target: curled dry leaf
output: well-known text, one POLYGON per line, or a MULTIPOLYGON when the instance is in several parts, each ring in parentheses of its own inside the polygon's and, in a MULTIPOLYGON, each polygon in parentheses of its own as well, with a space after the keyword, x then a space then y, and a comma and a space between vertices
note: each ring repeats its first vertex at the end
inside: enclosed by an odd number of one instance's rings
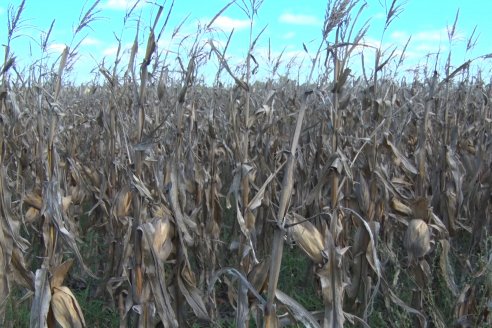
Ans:
POLYGON ((53 312, 54 317, 58 324, 63 328, 81 328, 86 327, 85 320, 81 309, 75 297, 69 288, 64 286, 58 287, 53 287, 53 293, 51 301, 51 308, 53 312))
POLYGON ((31 192, 27 194, 26 193, 24 200, 25 203, 30 205, 36 209, 40 211, 43 205, 43 200, 41 196, 38 192, 31 192))
POLYGON ((25 216, 26 223, 30 223, 31 224, 37 221, 41 217, 40 212, 40 210, 34 207, 29 207, 29 208, 26 213, 25 216))
POLYGON ((260 263, 254 265, 252 270, 248 273, 247 277, 256 290, 261 294, 266 288, 268 280, 268 274, 271 260, 269 256, 268 258, 263 259, 260 263))
POLYGON ((280 303, 286 306, 289 311, 294 317, 298 322, 302 323, 304 327, 309 327, 316 328, 321 327, 315 317, 308 311, 299 303, 294 299, 280 290, 278 288, 275 293, 275 296, 280 303))
POLYGON ((397 197, 393 197, 392 196, 390 205, 393 210, 400 214, 408 216, 411 216, 413 213, 411 208, 407 206, 396 198, 397 197))
POLYGON ((458 288, 455 282, 454 276, 454 272, 449 258, 450 244, 446 238, 440 241, 442 250, 440 256, 439 264, 440 264, 441 273, 447 286, 452 293, 456 297, 459 293, 458 288))
POLYGON ((417 169, 403 153, 399 151, 399 150, 389 139, 388 135, 386 133, 385 137, 385 141, 386 145, 392 152, 397 164, 401 164, 404 170, 414 175, 418 173, 417 169))
POLYGON ((73 259, 71 259, 64 262, 55 268, 51 273, 51 277, 50 282, 51 288, 58 287, 62 286, 64 280, 73 263, 73 259))

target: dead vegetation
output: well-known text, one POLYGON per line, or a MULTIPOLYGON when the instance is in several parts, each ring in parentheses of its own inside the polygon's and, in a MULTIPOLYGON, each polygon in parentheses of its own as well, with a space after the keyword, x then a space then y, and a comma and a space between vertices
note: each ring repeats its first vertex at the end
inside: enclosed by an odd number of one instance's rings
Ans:
MULTIPOLYGON (((77 34, 97 18, 97 1, 83 14, 72 45, 65 48, 53 72, 36 63, 26 76, 16 69, 14 51, 8 44, 1 72, 0 171, 1 248, 0 287, 2 327, 12 325, 6 318, 7 300, 30 308, 30 327, 79 327, 105 325, 87 320, 73 291, 86 290, 90 299, 103 301, 120 316, 120 327, 179 327, 219 326, 225 322, 247 328, 252 321, 258 326, 275 327, 297 324, 309 327, 376 326, 465 327, 490 325, 492 261, 490 237, 492 208, 491 87, 478 76, 470 76, 472 60, 454 70, 448 64, 444 73, 428 72, 424 81, 396 82, 384 69, 395 58, 394 51, 385 58, 381 49, 374 49, 377 61, 356 80, 349 66, 351 57, 367 31, 366 26, 356 34, 352 28, 361 8, 358 1, 336 0, 328 3, 321 44, 312 58, 312 70, 306 84, 274 79, 252 83, 256 62, 253 48, 264 30, 255 35, 253 23, 262 1, 237 2, 251 21, 251 36, 244 70, 234 70, 226 60, 227 46, 221 50, 212 42, 200 42, 214 21, 198 31, 188 53, 179 58, 180 78, 172 75, 166 62, 167 54, 157 51, 156 43, 168 21, 161 6, 150 29, 142 62, 137 64, 138 33, 129 61, 119 76, 121 62, 98 67, 106 83, 79 87, 64 82, 65 70, 73 61, 78 45, 77 34), (290 291, 277 288, 285 265, 284 247, 299 247, 312 264, 306 270, 306 280, 314 279, 322 308, 308 309, 290 291), (206 86, 198 80, 201 64, 213 56, 221 65, 214 85, 206 86), (229 88, 221 85, 222 74, 235 81, 229 88)), ((8 39, 16 38, 25 2, 9 11, 8 39)), ((394 0, 388 12, 385 29, 401 9, 394 0)), ((53 24, 43 42, 45 49, 53 24)))

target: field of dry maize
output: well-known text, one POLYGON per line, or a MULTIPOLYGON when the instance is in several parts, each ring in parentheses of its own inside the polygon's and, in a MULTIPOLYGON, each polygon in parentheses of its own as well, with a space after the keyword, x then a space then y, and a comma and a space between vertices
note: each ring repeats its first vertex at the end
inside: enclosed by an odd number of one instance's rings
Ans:
MULTIPOLYGON (((0 110, 0 315, 2 327, 288 327, 484 327, 492 324, 492 224, 492 84, 472 73, 473 60, 456 67, 448 65, 441 71, 425 70, 423 79, 396 80, 385 68, 388 63, 403 59, 375 48, 376 59, 359 74, 351 72, 349 63, 366 30, 351 31, 360 2, 337 0, 328 3, 319 51, 313 55, 311 74, 305 83, 285 78, 270 78, 253 82, 256 60, 253 55, 256 39, 250 40, 250 51, 241 68, 230 67, 225 48, 197 39, 188 52, 179 58, 179 73, 170 73, 165 54, 157 51, 158 23, 165 19, 164 7, 160 7, 147 40, 136 40, 128 62, 98 67, 103 83, 77 86, 63 80, 77 47, 67 47, 51 69, 34 62, 32 68, 23 72, 16 68, 15 51, 9 46, 19 29, 24 3, 8 11, 8 43, 1 71, 0 110), (199 79, 201 63, 213 57, 220 64, 215 83, 207 86, 199 79), (142 58, 137 61, 137 44, 143 46, 142 58)), ((88 26, 97 14, 97 2, 82 16, 75 34, 88 26)), ((261 2, 253 0, 240 3, 252 21, 261 2)), ((401 8, 393 0, 386 19, 389 25, 401 8)), ((196 35, 213 27, 213 20, 196 35)), ((47 45, 51 28, 41 46, 47 45)))

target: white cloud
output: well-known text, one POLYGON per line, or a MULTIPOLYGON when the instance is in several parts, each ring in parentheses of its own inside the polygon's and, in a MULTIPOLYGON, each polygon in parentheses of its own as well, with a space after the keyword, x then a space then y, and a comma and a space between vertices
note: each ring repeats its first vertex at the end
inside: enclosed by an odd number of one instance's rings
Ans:
POLYGON ((447 47, 439 44, 433 43, 432 44, 428 43, 424 43, 417 45, 414 49, 424 55, 428 53, 435 53, 440 51, 442 52, 447 50, 447 47))
MULTIPOLYGON (((135 0, 108 0, 100 6, 105 9, 121 10, 125 10, 129 9, 133 7, 137 1, 135 0)), ((146 4, 142 1, 139 1, 137 8, 141 7, 146 4)))
POLYGON ((279 17, 279 21, 283 23, 298 25, 319 25, 322 23, 321 22, 317 17, 309 15, 296 14, 284 13, 279 17))
POLYGON ((89 46, 98 45, 102 43, 100 40, 94 38, 88 37, 85 37, 81 43, 81 45, 89 46))
POLYGON ((248 27, 250 23, 250 21, 246 19, 242 20, 238 19, 234 19, 227 16, 219 16, 214 22, 212 26, 225 30, 240 29, 242 29, 248 27))
POLYGON ((390 35, 391 39, 392 39, 401 44, 402 44, 406 43, 409 37, 409 35, 407 32, 401 31, 395 31, 390 35))
POLYGON ((50 50, 57 53, 62 53, 66 47, 66 45, 64 44, 59 43, 55 43, 48 46, 49 51, 50 50))
MULTIPOLYGON (((103 49, 102 52, 103 56, 116 56, 116 55, 118 51, 118 46, 117 44, 113 44, 103 49)), ((122 58, 130 54, 132 46, 132 43, 124 43, 126 44, 122 44, 120 51, 120 55, 122 58)))
POLYGON ((104 56, 115 56, 118 50, 118 46, 110 46, 112 47, 105 48, 102 53, 103 53, 104 56))
POLYGON ((447 39, 447 33, 446 29, 443 29, 439 30, 435 30, 423 31, 416 33, 412 36, 412 39, 416 41, 425 41, 430 42, 439 41, 443 41, 447 39))
POLYGON ((3 7, 0 7, 0 16, 4 14, 5 10, 3 7))
POLYGON ((287 40, 290 39, 294 38, 296 35, 296 33, 292 31, 285 33, 282 37, 282 38, 287 40))
MULTIPOLYGON (((438 29, 422 31, 418 32, 412 34, 405 31, 396 31, 391 34, 391 38, 397 42, 401 44, 406 43, 408 39, 411 35, 412 41, 423 42, 448 42, 448 35, 447 28, 441 28, 443 29, 438 29)), ((464 34, 460 32, 455 32, 455 36, 454 36, 453 40, 464 40, 464 34)))
MULTIPOLYGON (((381 41, 374 38, 368 37, 364 37, 361 43, 367 46, 375 48, 381 48, 381 41)), ((363 46, 358 46, 357 48, 359 48, 360 47, 362 50, 366 48, 363 46)), ((384 50, 384 47, 383 48, 384 50)))
POLYGON ((373 19, 378 20, 384 19, 386 18, 386 14, 383 12, 380 12, 376 13, 373 17, 373 19))

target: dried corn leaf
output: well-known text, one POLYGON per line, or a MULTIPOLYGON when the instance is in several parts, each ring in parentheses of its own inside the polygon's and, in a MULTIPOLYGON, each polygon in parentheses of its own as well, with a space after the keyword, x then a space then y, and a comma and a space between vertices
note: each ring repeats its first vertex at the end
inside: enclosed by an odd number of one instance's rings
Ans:
POLYGON ((172 163, 170 179, 171 179, 171 188, 169 191, 170 200, 171 204, 177 227, 183 235, 183 239, 186 245, 190 246, 194 244, 194 241, 188 229, 188 227, 194 231, 197 227, 195 222, 194 222, 184 215, 181 207, 185 204, 181 204, 178 194, 179 183, 178 174, 176 163, 172 163))
MULTIPOLYGON (((16 247, 14 247, 12 253, 12 257, 11 259, 13 268, 13 272, 14 280, 23 286, 33 291, 35 290, 34 281, 35 281, 35 277, 33 273, 27 269, 27 265, 26 265, 24 257, 21 251, 16 247)), ((0 261, 1 264, 5 262, 0 261)), ((0 274, 0 281, 2 279, 0 274)))
POLYGON ((458 288, 455 282, 453 269, 451 263, 449 259, 449 255, 450 245, 448 240, 444 239, 439 241, 441 245, 442 249, 439 262, 440 266, 441 272, 448 288, 453 294, 453 296, 457 297, 459 293, 458 288))
POLYGON ((248 290, 259 302, 263 307, 266 303, 266 300, 259 294, 255 288, 241 272, 234 268, 230 267, 225 267, 215 272, 211 278, 209 287, 208 292, 210 294, 213 288, 219 277, 226 273, 240 280, 248 290))
POLYGON ((454 186, 457 194, 458 202, 458 206, 460 206, 463 198, 462 193, 462 184, 464 168, 463 164, 459 160, 455 153, 451 148, 452 147, 446 146, 446 161, 447 165, 451 171, 451 174, 453 178, 454 186))
POLYGON ((271 261, 271 257, 268 257, 253 266, 252 270, 248 273, 247 277, 256 290, 261 294, 266 287, 268 280, 268 274, 271 261))
POLYGON ((36 192, 31 192, 27 194, 26 194, 24 198, 24 202, 29 205, 39 210, 41 210, 43 204, 43 200, 41 196, 41 195, 36 192))
POLYGON ((69 259, 58 266, 54 269, 52 270, 51 275, 50 282, 51 288, 58 287, 62 286, 65 278, 73 263, 73 259, 69 259))
MULTIPOLYGON (((148 222, 140 226, 138 230, 142 232, 143 236, 142 242, 146 244, 146 249, 150 251, 152 262, 146 269, 147 281, 150 285, 152 294, 156 304, 157 312, 165 328, 172 327, 178 327, 178 322, 173 307, 170 294, 166 282, 166 273, 164 269, 164 263, 160 261, 158 253, 159 249, 154 248, 154 242, 156 230, 152 224, 148 222)), ((126 308, 125 313, 132 307, 132 303, 126 308)))
POLYGON ((29 207, 29 208, 26 213, 25 216, 26 223, 30 223, 31 224, 37 221, 41 217, 40 212, 37 208, 33 207, 29 207))
POLYGON ((394 195, 392 196, 397 196, 402 199, 408 200, 409 198, 401 193, 396 187, 392 181, 388 178, 388 174, 385 168, 383 167, 378 167, 378 168, 374 170, 374 171, 380 180, 384 185, 388 191, 389 191, 394 195))
POLYGON ((392 196, 390 205, 392 208, 394 210, 400 214, 410 216, 413 214, 412 209, 404 204, 395 197, 393 197, 392 196))
POLYGON ((148 199, 146 200, 152 201, 152 196, 150 192, 143 182, 138 177, 133 174, 132 173, 132 178, 133 182, 132 183, 133 185, 139 193, 141 197, 144 197, 148 199))
POLYGON ((304 327, 308 327, 317 328, 321 327, 315 317, 308 311, 299 303, 294 299, 280 290, 278 288, 275 292, 275 296, 278 301, 285 306, 286 306, 289 311, 299 323, 302 323, 304 327))
POLYGON ((83 259, 76 242, 75 237, 65 226, 65 221, 70 220, 61 212, 61 197, 59 187, 57 182, 54 181, 48 182, 43 185, 43 196, 44 198, 43 207, 40 213, 51 221, 58 231, 69 248, 72 250, 78 261, 80 266, 91 276, 97 278, 86 265, 83 259))
POLYGON ((253 198, 251 199, 246 208, 246 211, 252 211, 261 205, 264 195, 266 188, 270 183, 276 176, 278 173, 283 167, 285 163, 278 167, 274 173, 270 174, 266 181, 263 184, 253 198))
POLYGON ((358 202, 359 206, 362 211, 363 214, 367 217, 369 213, 370 203, 371 202, 369 192, 369 188, 367 183, 363 175, 361 174, 360 173, 358 184, 356 185, 355 192, 358 202))
POLYGON ((418 316, 424 327, 427 327, 427 322, 426 318, 423 313, 409 306, 398 297, 384 281, 382 285, 384 291, 384 295, 388 295, 391 301, 398 306, 405 310, 406 312, 414 314, 418 316))
POLYGON ((327 261, 322 268, 318 270, 317 274, 320 280, 323 298, 323 302, 325 307, 324 320, 324 327, 343 327, 345 320, 343 308, 343 300, 344 288, 342 264, 342 257, 348 248, 342 249, 336 246, 331 232, 325 227, 324 249, 323 253, 327 261))
MULTIPOLYGON (((0 298, 1 296, 0 303, 0 316, 4 317, 6 309, 7 304, 6 300, 7 300, 10 293, 9 281, 6 268, 3 267, 5 262, 7 263, 6 259, 8 256, 4 251, 3 247, 0 247, 0 263, 2 266, 0 269, 0 298)), ((0 237, 3 237, 3 232, 0 227, 0 237)), ((2 320, 0 323, 4 322, 2 320)))
POLYGON ((251 235, 246 225, 246 222, 239 206, 239 202, 237 200, 236 203, 236 215, 237 221, 239 225, 241 231, 244 236, 250 241, 251 235))
POLYGON ((352 249, 353 255, 353 260, 351 264, 352 271, 351 280, 351 284, 348 286, 347 291, 348 296, 353 300, 359 292, 359 287, 362 280, 362 276, 361 275, 364 270, 363 266, 367 266, 367 262, 364 261, 366 256, 366 252, 370 239, 369 235, 365 227, 359 226, 355 234, 354 240, 354 244, 352 249))
POLYGON ((456 303, 455 310, 455 317, 458 318, 458 321, 466 319, 470 316, 473 316, 473 314, 477 313, 477 309, 476 288, 468 284, 466 284, 460 294, 456 303))
POLYGON ((30 316, 30 327, 35 328, 43 328, 47 327, 47 319, 51 301, 51 296, 52 296, 48 278, 48 270, 44 268, 37 270, 35 276, 35 289, 34 298, 32 302, 30 316))
POLYGON ((434 229, 434 230, 438 232, 438 239, 445 239, 449 237, 449 233, 445 225, 442 221, 437 215, 432 212, 430 213, 431 221, 432 223, 428 225, 434 229))
MULTIPOLYGON (((378 279, 378 286, 379 284, 379 279, 381 276, 381 266, 376 250, 377 249, 376 245, 377 239, 376 237, 379 232, 380 226, 378 222, 372 221, 369 223, 357 213, 350 209, 346 208, 346 210, 354 214, 356 218, 360 220, 369 236, 369 241, 368 246, 366 250, 366 258, 374 271, 377 275, 378 279)), ((377 290, 374 291, 377 292, 377 290)))
POLYGON ((385 142, 387 147, 389 147, 393 154, 396 158, 398 162, 402 164, 403 168, 408 172, 412 174, 417 175, 418 172, 416 167, 411 163, 409 159, 404 156, 398 149, 389 139, 387 133, 385 136, 385 142))
POLYGON ((200 319, 208 321, 211 320, 206 309, 205 303, 203 301, 203 297, 202 293, 196 286, 189 284, 187 280, 180 277, 178 277, 178 285, 179 289, 192 309, 195 315, 200 319))
POLYGON ((83 314, 79 304, 70 289, 64 286, 58 287, 53 287, 53 293, 51 301, 51 308, 53 312, 54 317, 58 324, 63 328, 82 328, 86 326, 83 314))

